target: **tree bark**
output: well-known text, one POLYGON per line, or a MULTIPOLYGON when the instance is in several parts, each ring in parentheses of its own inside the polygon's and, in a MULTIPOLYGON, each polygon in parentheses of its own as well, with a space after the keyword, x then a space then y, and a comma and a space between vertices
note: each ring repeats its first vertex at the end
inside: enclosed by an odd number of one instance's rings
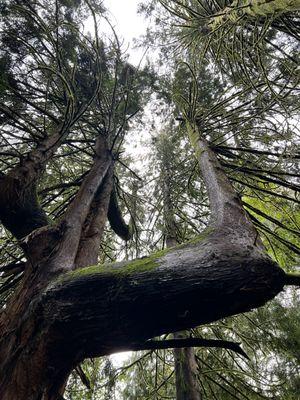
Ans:
POLYGON ((85 221, 80 238, 79 245, 75 261, 75 269, 97 264, 99 255, 99 251, 101 240, 103 236, 105 226, 107 219, 107 214, 113 186, 113 167, 111 166, 108 171, 101 186, 99 188, 91 205, 89 213, 85 221))
MULTIPOLYGON (((41 319, 38 310, 33 311, 38 296, 42 294, 49 283, 62 273, 74 269, 77 254, 81 252, 85 245, 81 239, 86 236, 83 227, 89 215, 93 214, 93 222, 99 226, 104 223, 100 206, 95 213, 92 205, 99 200, 97 196, 99 192, 103 191, 102 202, 107 209, 110 196, 112 176, 112 160, 104 139, 99 136, 95 148, 95 158, 92 168, 83 181, 81 186, 73 201, 68 208, 62 220, 51 226, 38 227, 35 231, 33 225, 28 226, 27 237, 23 241, 22 246, 28 259, 21 284, 7 306, 0 315, 0 372, 0 398, 7 399, 57 399, 63 388, 71 367, 68 351, 54 349, 52 344, 56 339, 56 334, 52 330, 52 335, 48 332, 47 322, 44 329, 40 327, 46 322, 41 319)), ((14 204, 21 204, 25 212, 31 211, 31 203, 25 204, 21 203, 24 191, 15 191, 15 202, 11 208, 3 211, 14 215, 15 209, 14 204)), ((32 177, 29 172, 28 183, 24 181, 24 190, 31 190, 32 177)), ((20 171, 16 167, 12 172, 17 176, 22 172, 24 165, 20 164, 20 171)), ((33 213, 41 209, 39 204, 35 201, 33 213)), ((35 168, 30 161, 28 165, 28 171, 35 168)))
POLYGON ((7 332, 1 342, 1 366, 0 395, 3 400, 14 399, 39 399, 43 390, 49 395, 60 385, 61 376, 65 377, 77 363, 87 357, 103 356, 169 332, 186 329, 217 320, 221 318, 243 312, 262 305, 282 290, 285 280, 285 274, 271 260, 252 249, 244 249, 240 247, 238 238, 228 237, 224 243, 227 231, 210 233, 203 242, 172 249, 164 255, 149 259, 143 259, 127 264, 122 263, 111 267, 92 267, 71 272, 53 282, 33 299, 13 332, 7 332))
MULTIPOLYGON (((180 349, 175 349, 173 350, 175 362, 176 393, 176 400, 200 400, 202 398, 198 381, 198 376, 199 372, 198 367, 195 356, 195 351, 193 347, 187 347, 180 349)), ((174 334, 174 339, 183 339, 187 338, 187 332, 178 332, 174 334)))
POLYGON ((85 178, 77 195, 59 224, 32 232, 27 239, 28 262, 19 288, 0 317, 0 399, 5 400, 57 400, 67 377, 71 370, 86 357, 103 356, 125 348, 141 348, 149 338, 176 331, 187 329, 259 307, 279 293, 291 279, 267 256, 254 228, 232 187, 223 172, 216 157, 204 140, 200 138, 196 127, 190 125, 189 132, 198 157, 209 195, 212 212, 211 227, 196 240, 135 261, 76 269, 76 261, 83 227, 99 188, 103 183, 112 163, 110 154, 103 148, 96 151, 94 164, 90 172, 85 178))
MULTIPOLYGON (((170 248, 174 247, 179 244, 177 239, 178 235, 175 218, 174 205, 172 197, 172 166, 169 160, 172 158, 171 141, 165 134, 161 134, 160 139, 158 152, 161 153, 161 160, 160 173, 162 182, 163 200, 163 206, 165 237, 166 247, 170 248)), ((176 400, 201 400, 201 395, 198 380, 198 368, 195 356, 194 348, 190 347, 183 348, 173 348, 175 373, 176 393, 176 400)), ((183 339, 188 337, 188 332, 182 331, 173 333, 174 339, 183 339)))

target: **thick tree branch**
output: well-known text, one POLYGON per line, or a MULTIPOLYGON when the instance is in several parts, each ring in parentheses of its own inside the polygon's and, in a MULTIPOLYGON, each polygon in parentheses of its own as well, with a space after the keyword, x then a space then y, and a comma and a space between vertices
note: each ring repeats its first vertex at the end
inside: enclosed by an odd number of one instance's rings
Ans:
POLYGON ((37 194, 37 184, 46 164, 63 141, 68 131, 66 126, 62 128, 57 128, 59 132, 51 136, 40 142, 36 149, 29 153, 21 159, 20 164, 8 172, 8 174, 0 177, 0 219, 4 226, 18 239, 23 238, 31 233, 31 232, 48 224, 49 222, 47 217, 39 202, 37 194))
POLYGON ((208 190, 212 211, 216 215, 211 225, 198 240, 154 254, 148 257, 132 261, 73 270, 83 225, 86 220, 97 192, 103 181, 112 162, 110 154, 99 150, 96 155, 94 164, 90 172, 85 178, 74 200, 64 216, 65 230, 60 238, 56 239, 57 248, 48 251, 40 250, 43 236, 37 234, 35 243, 28 243, 41 253, 33 265, 37 266, 23 283, 25 295, 7 311, 20 317, 6 325, 1 346, 3 353, 0 369, 6 371, 1 382, 16 382, 25 362, 28 371, 34 370, 30 377, 32 386, 36 382, 64 382, 70 371, 84 358, 105 355, 136 345, 163 334, 191 328, 259 307, 279 293, 287 282, 286 275, 265 253, 257 238, 257 233, 224 173, 216 157, 207 144, 199 135, 198 130, 194 128, 190 135, 199 160, 204 180, 208 190), (15 368, 7 369, 11 362, 11 348, 16 349, 18 360, 15 368), (53 368, 40 370, 32 367, 42 364, 53 368), (29 347, 35 349, 34 353, 28 353, 29 347))
POLYGON ((23 185, 29 185, 38 179, 42 173, 47 162, 51 159, 53 155, 63 142, 69 132, 69 124, 63 123, 65 124, 55 125, 52 129, 57 132, 50 135, 40 142, 38 144, 36 148, 24 156, 20 164, 7 173, 8 176, 13 179, 22 181, 23 185))
MULTIPOLYGON (((76 195, 67 209, 60 223, 56 227, 52 227, 47 231, 40 231, 33 232, 28 240, 31 248, 31 255, 37 250, 35 257, 40 261, 41 251, 44 251, 41 245, 41 237, 49 234, 51 238, 53 230, 58 229, 63 233, 57 239, 55 244, 56 248, 52 251, 51 258, 51 268, 52 272, 57 271, 65 271, 75 268, 75 259, 77 254, 83 227, 86 219, 91 210, 91 206, 100 187, 106 176, 109 169, 112 165, 112 157, 107 148, 106 142, 104 138, 98 137, 95 148, 95 159, 92 167, 84 179, 76 195)), ((44 236, 44 242, 47 243, 44 236)))
POLYGON ((162 334, 189 328, 214 321, 227 316, 243 312, 262 305, 281 291, 285 282, 285 273, 271 260, 253 247, 244 247, 242 239, 239 244, 239 237, 229 237, 220 232, 211 232, 203 241, 171 249, 163 254, 126 263, 118 263, 108 267, 91 267, 69 273, 60 279, 45 292, 41 300, 44 319, 51 325, 55 322, 62 330, 70 343, 84 351, 84 357, 104 355, 162 334))

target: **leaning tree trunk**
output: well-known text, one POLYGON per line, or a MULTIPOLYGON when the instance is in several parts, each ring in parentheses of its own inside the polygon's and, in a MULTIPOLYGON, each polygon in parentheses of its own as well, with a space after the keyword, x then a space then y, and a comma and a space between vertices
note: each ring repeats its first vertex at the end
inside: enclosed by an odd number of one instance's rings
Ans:
MULTIPOLYGON (((286 283, 300 283, 298 278, 290 279, 266 254, 257 233, 242 207, 240 200, 222 171, 218 161, 206 142, 199 138, 196 127, 190 127, 191 138, 197 153, 210 200, 212 215, 210 228, 194 241, 135 261, 76 269, 76 262, 84 227, 99 189, 112 166, 111 154, 100 143, 97 148, 93 166, 83 182, 74 200, 59 223, 34 230, 22 243, 28 259, 23 279, 18 290, 0 317, 0 400, 59 400, 66 379, 72 369, 87 357, 101 356, 125 349, 142 349, 152 345, 147 339, 167 333, 187 329, 261 306, 281 291, 286 283)), ((11 189, 10 196, 18 196, 18 190, 11 189)), ((6 212, 14 212, 7 208, 6 212)))

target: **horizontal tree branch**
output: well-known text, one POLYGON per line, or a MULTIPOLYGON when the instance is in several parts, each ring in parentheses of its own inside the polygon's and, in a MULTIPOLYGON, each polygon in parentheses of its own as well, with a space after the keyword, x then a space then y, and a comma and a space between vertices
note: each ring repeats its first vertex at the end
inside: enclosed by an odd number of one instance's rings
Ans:
POLYGON ((67 273, 51 284, 36 302, 40 310, 38 314, 42 314, 50 329, 53 324, 63 332, 60 345, 84 349, 83 358, 110 354, 124 348, 130 348, 133 343, 142 343, 151 338, 167 333, 187 329, 211 322, 232 315, 248 311, 264 304, 282 290, 285 283, 285 273, 267 256, 262 253, 261 249, 246 243, 243 234, 231 235, 230 231, 219 230, 206 234, 193 243, 178 246, 141 259, 101 266, 88 267, 67 273))
POLYGON ((287 272, 285 278, 285 284, 288 285, 299 286, 300 288, 300 272, 287 272))
POLYGON ((245 352, 241 348, 239 343, 231 341, 223 340, 210 339, 198 338, 187 338, 185 339, 178 339, 156 340, 151 340, 141 343, 136 343, 131 345, 127 348, 121 351, 126 351, 153 350, 162 349, 179 348, 194 347, 217 348, 221 348, 231 350, 239 354, 248 359, 250 359, 245 352))

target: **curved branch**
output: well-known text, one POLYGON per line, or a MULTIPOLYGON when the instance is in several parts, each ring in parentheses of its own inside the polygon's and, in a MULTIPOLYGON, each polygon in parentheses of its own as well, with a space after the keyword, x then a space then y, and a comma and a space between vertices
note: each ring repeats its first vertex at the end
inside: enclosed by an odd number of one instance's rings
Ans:
POLYGON ((150 340, 145 342, 133 344, 121 351, 131 351, 148 350, 167 349, 174 348, 178 349, 181 348, 194 347, 217 348, 221 348, 231 350, 239 354, 248 359, 249 359, 248 355, 242 350, 239 343, 231 341, 223 340, 210 339, 198 338, 188 338, 184 339, 178 339, 156 340, 150 340))
POLYGON ((123 218, 122 213, 119 206, 115 187, 114 187, 111 194, 110 199, 108 211, 108 214, 107 214, 110 225, 114 232, 121 238, 126 241, 130 240, 132 237, 132 230, 129 225, 127 225, 123 218))
POLYGON ((195 123, 187 123, 189 138, 198 160, 203 179, 208 192, 211 212, 211 225, 215 227, 229 230, 234 229, 234 230, 241 229, 246 240, 256 244, 262 248, 264 248, 258 236, 255 228, 244 209, 241 200, 237 194, 221 166, 216 155, 210 147, 207 141, 202 137, 198 127, 195 123))
POLYGON ((20 239, 28 235, 33 231, 44 226, 48 225, 49 221, 44 211, 39 202, 37 191, 37 186, 38 180, 44 170, 45 166, 49 160, 63 141, 67 133, 67 130, 61 130, 57 133, 40 142, 36 149, 35 149, 22 158, 18 166, 9 171, 7 175, 0 176, 0 218, 3 225, 18 239, 20 239))

